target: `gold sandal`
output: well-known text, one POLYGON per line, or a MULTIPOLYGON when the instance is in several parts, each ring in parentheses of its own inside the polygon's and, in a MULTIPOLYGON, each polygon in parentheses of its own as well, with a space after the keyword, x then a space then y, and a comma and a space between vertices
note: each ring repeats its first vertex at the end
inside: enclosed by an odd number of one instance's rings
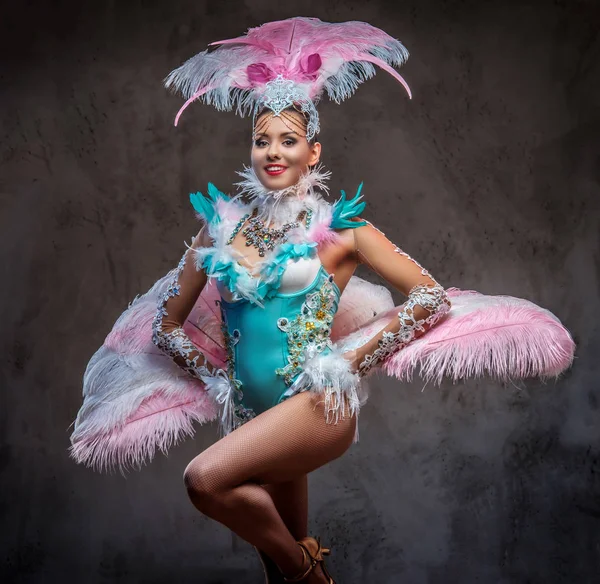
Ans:
POLYGON ((324 556, 330 555, 330 549, 322 547, 320 541, 320 537, 314 538, 309 536, 297 542, 303 552, 305 559, 309 559, 309 567, 301 574, 292 578, 284 577, 284 582, 297 582, 301 581, 313 571, 318 564, 321 564, 321 569, 324 575, 328 580, 328 584, 336 584, 328 572, 325 566, 324 560, 324 556), (311 553, 311 548, 315 551, 311 553))

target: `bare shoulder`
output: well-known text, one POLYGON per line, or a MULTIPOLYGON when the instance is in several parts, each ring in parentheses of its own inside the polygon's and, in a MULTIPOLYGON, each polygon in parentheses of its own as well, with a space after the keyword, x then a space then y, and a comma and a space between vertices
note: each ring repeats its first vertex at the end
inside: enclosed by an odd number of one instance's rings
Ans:
POLYGON ((348 231, 352 232, 354 238, 356 237, 356 233, 361 233, 375 229, 373 225, 367 220, 361 217, 357 216, 358 217, 353 217, 349 219, 351 222, 360 224, 348 229, 348 231))
POLYGON ((354 229, 350 228, 344 228, 342 229, 336 229, 335 231, 337 235, 336 242, 337 246, 341 248, 354 248, 354 229))
MULTIPOLYGON (((341 252, 345 255, 351 255, 355 253, 356 247, 356 231, 365 226, 359 226, 355 227, 350 227, 339 229, 335 229, 337 236, 336 246, 340 252, 341 252)), ((353 222, 364 222, 364 220, 359 217, 348 219, 353 222)))
POLYGON ((368 247, 373 250, 383 250, 389 247, 395 249, 395 246, 380 229, 367 220, 358 217, 354 217, 351 221, 361 223, 354 228, 349 228, 345 230, 349 232, 350 241, 353 247, 353 253, 359 249, 363 250, 368 247))
POLYGON ((378 241, 382 242, 387 240, 385 233, 375 225, 369 221, 364 219, 358 218, 353 218, 352 221, 359 221, 366 224, 358 226, 351 231, 355 231, 355 239, 359 239, 363 240, 365 239, 378 241))

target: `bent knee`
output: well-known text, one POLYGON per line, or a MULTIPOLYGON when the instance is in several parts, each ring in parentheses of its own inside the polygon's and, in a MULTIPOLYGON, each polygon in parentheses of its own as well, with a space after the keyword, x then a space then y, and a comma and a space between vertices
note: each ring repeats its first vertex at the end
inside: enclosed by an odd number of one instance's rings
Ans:
POLYGON ((210 501, 215 498, 219 491, 219 486, 218 475, 215 468, 198 460, 194 460, 189 463, 184 472, 183 477, 183 482, 189 494, 194 496, 195 501, 204 500, 210 501))

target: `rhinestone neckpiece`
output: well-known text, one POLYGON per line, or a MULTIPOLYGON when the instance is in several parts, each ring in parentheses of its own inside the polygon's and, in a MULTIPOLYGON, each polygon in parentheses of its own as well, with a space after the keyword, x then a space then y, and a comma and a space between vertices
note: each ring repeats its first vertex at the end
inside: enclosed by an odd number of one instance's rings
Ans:
POLYGON ((304 209, 299 212, 295 221, 286 223, 279 228, 270 228, 266 226, 262 220, 257 217, 258 211, 256 207, 251 214, 246 214, 240 218, 226 244, 231 244, 243 225, 248 219, 248 225, 243 229, 242 233, 246 239, 246 247, 253 246, 258 249, 259 256, 264 257, 266 251, 272 251, 276 244, 285 242, 287 239, 287 232, 294 228, 298 227, 303 219, 306 218, 306 228, 309 227, 312 216, 312 210, 308 210, 304 209))

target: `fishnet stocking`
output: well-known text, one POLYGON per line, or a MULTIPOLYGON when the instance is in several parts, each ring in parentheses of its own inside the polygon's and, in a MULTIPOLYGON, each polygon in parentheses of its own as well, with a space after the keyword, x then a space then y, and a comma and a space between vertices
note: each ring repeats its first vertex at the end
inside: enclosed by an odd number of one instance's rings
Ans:
POLYGON ((306 474, 299 478, 291 481, 262 485, 271 497, 276 508, 283 521, 295 540, 300 540, 308 535, 308 478, 306 474))
POLYGON ((348 414, 336 424, 326 424, 322 396, 309 392, 304 392, 290 398, 254 418, 212 445, 191 461, 184 473, 184 479, 191 501, 201 512, 225 525, 241 537, 270 556, 286 575, 296 575, 304 564, 303 554, 296 543, 297 536, 304 536, 306 531, 306 474, 341 456, 352 443, 357 419, 348 414), (286 501, 285 485, 292 482, 296 485, 294 491, 298 498, 286 501))

